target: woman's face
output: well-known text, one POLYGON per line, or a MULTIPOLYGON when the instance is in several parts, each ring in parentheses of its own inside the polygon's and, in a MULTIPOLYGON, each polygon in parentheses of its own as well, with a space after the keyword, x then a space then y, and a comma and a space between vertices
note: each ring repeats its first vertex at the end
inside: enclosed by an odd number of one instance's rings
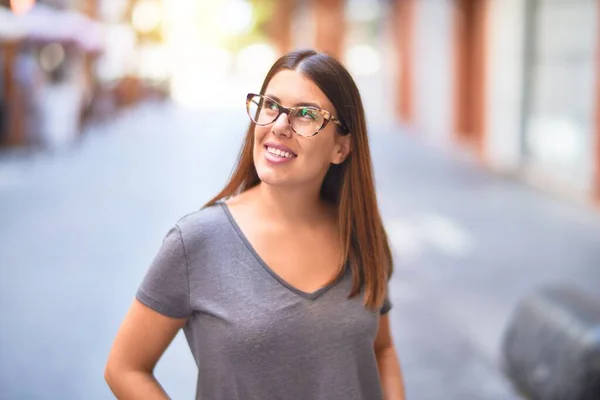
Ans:
MULTIPOLYGON (((261 181, 268 185, 293 187, 297 186, 320 187, 327 171, 331 163, 339 164, 345 159, 349 152, 350 146, 350 135, 340 135, 336 133, 337 126, 332 120, 317 135, 310 137, 304 137, 295 133, 290 126, 287 114, 282 113, 276 121, 268 125, 255 127, 255 136, 253 153, 256 170, 261 181), (282 154, 275 149, 285 150, 288 154, 282 154)), ((310 104, 329 112, 334 116, 338 117, 337 112, 323 92, 310 80, 295 70, 283 70, 274 75, 264 94, 284 107, 293 107, 310 104)))

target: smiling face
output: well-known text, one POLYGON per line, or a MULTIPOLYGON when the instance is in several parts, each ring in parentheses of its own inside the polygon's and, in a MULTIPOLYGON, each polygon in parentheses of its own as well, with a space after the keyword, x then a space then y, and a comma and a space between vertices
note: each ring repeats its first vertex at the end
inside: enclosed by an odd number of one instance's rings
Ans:
MULTIPOLYGON (((268 125, 255 127, 253 152, 255 167, 260 180, 266 184, 277 186, 300 186, 319 187, 331 163, 338 164, 344 161, 350 151, 350 135, 341 135, 336 132, 338 126, 331 121, 317 135, 310 137, 304 137, 295 133, 290 126, 287 114, 282 113, 276 121, 268 125)), ((293 107, 310 104, 329 112, 336 117, 337 112, 325 94, 310 80, 295 70, 282 70, 273 76, 264 94, 285 107, 293 107)))

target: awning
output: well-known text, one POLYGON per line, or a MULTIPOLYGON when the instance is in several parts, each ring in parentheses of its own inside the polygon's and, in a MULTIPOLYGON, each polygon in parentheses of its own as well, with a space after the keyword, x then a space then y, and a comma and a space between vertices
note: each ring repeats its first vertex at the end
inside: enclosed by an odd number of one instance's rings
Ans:
POLYGON ((8 9, 6 7, 0 6, 0 41, 5 41, 16 40, 21 38, 26 35, 25 28, 19 18, 8 9))
POLYGON ((60 10, 41 4, 37 4, 25 14, 17 16, 6 8, 0 7, 0 39, 21 39, 38 43, 48 43, 55 42, 74 45, 87 52, 98 52, 103 50, 104 44, 103 25, 78 12, 70 10, 60 10))

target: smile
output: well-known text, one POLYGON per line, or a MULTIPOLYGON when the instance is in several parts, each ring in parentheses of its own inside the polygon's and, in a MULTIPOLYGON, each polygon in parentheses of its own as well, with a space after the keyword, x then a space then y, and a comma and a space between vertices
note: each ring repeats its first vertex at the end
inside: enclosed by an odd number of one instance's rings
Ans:
POLYGON ((284 151, 281 150, 273 147, 267 146, 265 146, 266 149, 268 153, 273 155, 277 157, 286 158, 291 159, 297 157, 295 154, 284 151))

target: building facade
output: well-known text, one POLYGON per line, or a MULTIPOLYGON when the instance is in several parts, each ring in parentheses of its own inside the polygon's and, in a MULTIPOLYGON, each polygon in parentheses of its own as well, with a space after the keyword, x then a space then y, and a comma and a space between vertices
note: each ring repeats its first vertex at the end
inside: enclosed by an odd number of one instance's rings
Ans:
POLYGON ((575 194, 600 200, 600 0, 398 0, 395 5, 397 42, 401 68, 398 91, 398 112, 400 119, 412 125, 418 133, 433 141, 457 143, 470 149, 483 161, 495 169, 519 173, 545 185, 565 189, 575 194))

